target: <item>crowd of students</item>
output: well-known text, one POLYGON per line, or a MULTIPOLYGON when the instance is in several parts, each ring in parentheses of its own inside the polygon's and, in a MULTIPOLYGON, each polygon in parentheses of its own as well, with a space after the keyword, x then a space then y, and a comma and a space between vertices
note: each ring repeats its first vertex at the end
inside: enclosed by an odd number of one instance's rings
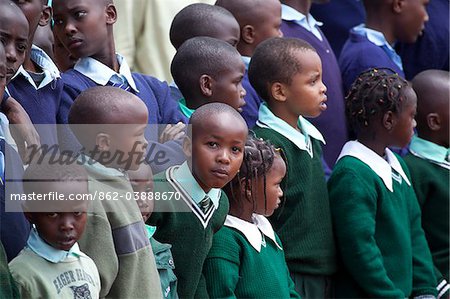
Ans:
POLYGON ((334 49, 310 12, 313 0, 217 0, 216 4, 194 3, 182 9, 173 19, 169 38, 176 51, 169 68, 175 82, 166 82, 131 70, 125 58, 116 52, 113 27, 120 16, 112 0, 53 0, 50 7, 47 0, 0 0, 0 164, 1 178, 0 231, 0 298, 424 298, 449 298, 449 122, 450 80, 448 61, 439 69, 432 63, 412 75, 415 60, 409 58, 406 76, 400 54, 415 46, 420 50, 429 31, 422 32, 434 15, 427 13, 428 0, 363 0, 365 22, 351 29, 345 43, 334 49), (60 201, 24 200, 17 211, 7 210, 13 194, 24 194, 26 198, 46 194, 93 199, 60 201), (49 32, 37 35, 38 27, 49 32))

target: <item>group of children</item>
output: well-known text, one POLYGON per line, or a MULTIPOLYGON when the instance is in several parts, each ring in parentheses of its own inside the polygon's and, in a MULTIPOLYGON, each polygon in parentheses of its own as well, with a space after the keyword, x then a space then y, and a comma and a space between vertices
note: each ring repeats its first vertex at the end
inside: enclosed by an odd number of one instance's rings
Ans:
POLYGON ((0 0, 0 88, 2 117, 0 168, 2 174, 0 270, 0 294, 2 298, 357 298, 445 298, 449 293, 449 113, 450 77, 448 71, 430 70, 418 74, 411 83, 403 79, 402 66, 391 45, 397 40, 414 42, 428 17, 425 10, 426 0, 364 1, 368 23, 353 30, 338 60, 310 12, 311 0, 218 0, 215 5, 193 4, 181 10, 173 20, 169 38, 177 51, 170 67, 174 80, 170 85, 155 78, 131 71, 125 59, 115 52, 113 26, 119 16, 112 0, 54 0, 50 9, 46 0, 15 1, 0 0), (56 202, 24 201, 22 214, 7 212, 7 187, 27 195, 58 193, 67 198, 77 195, 90 200, 56 202), (32 44, 36 29, 51 22, 55 41, 51 56, 32 44), (60 145, 60 151, 31 157, 25 171, 11 142, 15 142, 23 159, 28 155, 24 145, 60 145), (12 130, 14 140, 8 139, 8 121, 26 129, 12 130), (390 149, 410 147, 404 160, 390 149), (49 57, 69 57, 61 66, 49 57), (8 182, 19 173, 23 180, 8 182))

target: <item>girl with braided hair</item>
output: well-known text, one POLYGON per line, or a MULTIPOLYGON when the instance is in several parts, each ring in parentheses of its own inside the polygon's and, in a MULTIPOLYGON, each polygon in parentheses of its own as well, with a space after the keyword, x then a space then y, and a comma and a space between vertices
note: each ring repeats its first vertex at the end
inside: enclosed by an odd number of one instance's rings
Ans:
POLYGON ((223 227, 215 234, 212 247, 204 265, 204 275, 206 279, 208 291, 211 298, 299 298, 289 274, 283 249, 280 241, 266 217, 272 215, 275 209, 280 205, 283 194, 281 183, 286 173, 286 165, 280 151, 275 150, 273 146, 260 139, 249 137, 245 145, 244 158, 240 171, 236 176, 224 189, 230 201, 230 210, 223 227))
POLYGON ((352 86, 346 99, 347 116, 357 135, 357 140, 346 142, 328 184, 331 211, 339 256, 340 267, 336 276, 336 298, 436 298, 436 280, 434 276, 431 255, 421 225, 419 206, 412 186, 408 169, 402 159, 387 148, 392 146, 403 147, 409 143, 414 129, 417 97, 410 84, 389 69, 371 69, 360 74, 352 86))

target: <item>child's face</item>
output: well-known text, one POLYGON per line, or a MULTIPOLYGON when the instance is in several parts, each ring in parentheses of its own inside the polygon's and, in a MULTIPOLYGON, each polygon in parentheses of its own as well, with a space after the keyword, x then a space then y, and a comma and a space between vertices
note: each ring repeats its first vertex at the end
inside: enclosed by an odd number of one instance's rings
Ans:
POLYGON ((25 59, 25 55, 28 47, 28 24, 26 19, 23 14, 11 15, 11 9, 6 10, 0 9, 0 39, 4 47, 6 56, 6 82, 8 83, 23 63, 25 59))
MULTIPOLYGON (((35 225, 40 237, 44 239, 48 244, 57 249, 68 251, 81 237, 84 231, 87 219, 87 201, 65 201, 56 203, 60 209, 56 212, 26 212, 25 214, 28 220, 35 225)), ((63 194, 68 198, 69 194, 88 194, 88 189, 87 182, 77 181, 72 181, 68 182, 49 182, 43 194, 50 192, 57 192, 63 194)))
POLYGON ((417 102, 417 97, 415 93, 411 87, 407 87, 403 94, 406 98, 401 105, 400 110, 395 116, 396 121, 391 131, 392 143, 389 145, 403 148, 409 143, 411 139, 414 134, 414 129, 416 125, 416 122, 414 118, 416 114, 417 102))
POLYGON ((261 13, 256 16, 259 19, 255 19, 254 28, 255 26, 255 39, 253 43, 255 47, 265 40, 274 37, 282 37, 283 35, 280 29, 282 24, 281 13, 281 3, 277 0, 269 0, 260 2, 262 7, 260 9, 261 13))
POLYGON ((108 40, 109 29, 108 25, 112 25, 115 21, 115 8, 114 11, 114 16, 111 20, 110 10, 111 12, 111 6, 105 7, 104 1, 92 0, 56 0, 53 5, 54 11, 54 19, 55 23, 54 30, 55 34, 75 58, 80 58, 94 56, 102 50, 107 49, 106 44, 108 40))
POLYGON ((283 84, 286 89, 286 102, 290 109, 288 109, 297 115, 309 117, 318 117, 327 107, 325 103, 327 100, 326 92, 327 88, 322 81, 322 66, 320 58, 316 52, 309 50, 304 50, 302 51, 295 51, 294 54, 301 65, 301 70, 292 77, 292 81, 290 85, 283 84))
POLYGON ((220 18, 217 22, 220 22, 221 26, 220 25, 220 30, 213 35, 211 35, 211 37, 216 38, 220 40, 222 40, 228 43, 234 47, 236 47, 238 42, 239 42, 240 36, 240 28, 238 23, 234 18, 230 17, 225 17, 225 16, 220 18))
POLYGON ((242 80, 244 76, 245 72, 245 66, 243 62, 238 55, 234 59, 229 61, 228 68, 227 70, 222 72, 217 80, 213 80, 210 102, 221 102, 229 105, 238 111, 242 113, 242 107, 246 104, 244 99, 246 92, 242 85, 242 80))
POLYGON ((427 20, 428 22, 428 15, 426 9, 426 7, 430 0, 411 0, 409 1, 404 1, 405 4, 403 9, 402 14, 398 15, 397 19, 397 23, 395 27, 396 32, 395 35, 401 42, 414 43, 417 39, 424 29, 424 25, 427 20))
POLYGON ((201 125, 193 126, 193 133, 191 153, 192 160, 191 169, 193 174, 201 188, 206 192, 209 192, 211 188, 221 188, 227 184, 237 173, 243 161, 243 153, 248 131, 246 124, 241 121, 237 121, 236 117, 233 116, 228 113, 223 113, 218 116, 212 116, 201 125))
POLYGON ((135 193, 135 197, 142 216, 145 223, 153 211, 154 204, 152 195, 153 189, 153 176, 152 171, 149 165, 145 164, 141 164, 137 171, 128 171, 130 182, 135 193))
POLYGON ((137 99, 127 107, 126 111, 122 111, 120 115, 120 121, 114 122, 118 124, 121 123, 124 125, 119 128, 115 126, 116 130, 110 133, 110 146, 109 150, 113 155, 117 152, 123 153, 123 157, 122 161, 116 161, 119 163, 116 166, 125 170, 135 170, 139 169, 140 163, 145 156, 145 151, 148 143, 144 135, 148 122, 148 110, 144 103, 139 99, 137 99))
POLYGON ((43 13, 45 7, 42 0, 12 0, 21 9, 25 16, 28 21, 29 27, 29 40, 32 40, 36 30, 40 23, 43 13))
POLYGON ((55 41, 53 49, 54 53, 55 62, 61 72, 64 72, 74 67, 74 66, 78 60, 74 58, 71 54, 64 46, 55 35, 55 41))
POLYGON ((266 174, 266 193, 264 193, 264 177, 259 177, 257 183, 258 185, 257 189, 256 200, 257 200, 255 213, 266 216, 271 216, 278 207, 281 202, 280 198, 284 195, 280 185, 282 180, 286 173, 286 166, 284 160, 278 155, 276 155, 272 166, 266 174))

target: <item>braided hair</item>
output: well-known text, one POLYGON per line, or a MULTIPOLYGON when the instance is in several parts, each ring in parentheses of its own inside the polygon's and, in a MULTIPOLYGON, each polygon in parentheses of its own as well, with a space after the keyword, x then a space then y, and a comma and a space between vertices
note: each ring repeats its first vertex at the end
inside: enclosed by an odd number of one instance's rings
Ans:
POLYGON ((345 99, 347 116, 353 129, 354 129, 358 135, 361 129, 369 127, 374 119, 378 118, 389 111, 396 113, 400 112, 401 107, 406 98, 404 92, 409 85, 407 81, 402 78, 390 68, 373 68, 361 73, 353 83, 348 94, 345 99))
POLYGON ((251 192, 245 192, 245 199, 253 204, 253 210, 256 210, 256 204, 257 200, 255 194, 256 194, 257 186, 256 181, 261 177, 263 177, 265 205, 265 210, 267 209, 266 194, 266 175, 271 168, 275 159, 279 152, 273 145, 262 139, 256 138, 253 133, 249 135, 245 145, 243 162, 237 175, 223 188, 229 199, 239 206, 242 206, 242 202, 236 197, 236 193, 241 192, 242 188, 251 192))

